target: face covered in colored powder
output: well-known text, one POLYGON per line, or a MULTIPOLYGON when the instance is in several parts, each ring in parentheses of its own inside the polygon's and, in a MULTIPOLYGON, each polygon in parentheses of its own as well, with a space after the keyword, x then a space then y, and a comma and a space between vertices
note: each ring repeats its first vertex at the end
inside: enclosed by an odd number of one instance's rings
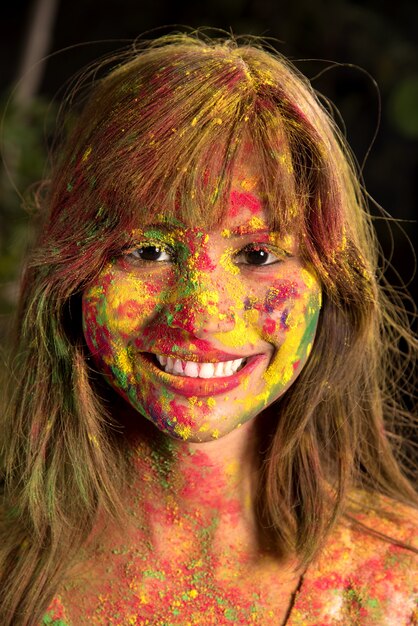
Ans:
POLYGON ((135 246, 110 262, 83 295, 83 320, 85 337, 96 365, 115 389, 142 415, 149 419, 162 431, 176 438, 192 442, 210 441, 233 431, 256 416, 284 393, 295 380, 307 361, 314 337, 321 303, 321 290, 312 268, 307 267, 299 257, 296 237, 290 234, 283 238, 267 228, 259 171, 253 151, 247 145, 235 162, 227 214, 222 225, 208 232, 178 223, 156 223, 135 231, 135 246))

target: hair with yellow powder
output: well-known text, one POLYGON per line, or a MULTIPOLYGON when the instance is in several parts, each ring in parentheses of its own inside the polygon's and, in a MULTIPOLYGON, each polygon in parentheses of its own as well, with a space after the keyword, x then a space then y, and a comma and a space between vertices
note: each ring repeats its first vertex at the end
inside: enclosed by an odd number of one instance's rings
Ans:
POLYGON ((307 80, 279 54, 264 50, 255 41, 210 40, 202 36, 173 35, 119 55, 116 67, 104 78, 96 80, 86 104, 58 148, 46 192, 41 199, 42 216, 37 241, 27 261, 21 292, 10 397, 2 421, 3 505, 0 522, 0 613, 2 625, 36 624, 62 579, 70 554, 81 547, 92 528, 99 510, 121 516, 118 492, 120 481, 129 471, 122 453, 123 439, 114 423, 109 398, 91 368, 81 329, 80 293, 91 283, 108 261, 130 245, 134 229, 162 217, 205 227, 221 223, 234 160, 243 136, 250 137, 261 162, 269 225, 280 233, 297 232, 304 260, 313 266, 324 290, 318 331, 307 366, 283 397, 266 410, 272 414, 273 432, 261 433, 257 517, 282 555, 295 550, 302 561, 308 561, 323 541, 338 514, 347 511, 349 491, 357 486, 410 504, 418 500, 404 473, 396 424, 408 413, 397 404, 399 340, 410 346, 409 332, 377 281, 377 248, 358 177, 346 144, 307 80))

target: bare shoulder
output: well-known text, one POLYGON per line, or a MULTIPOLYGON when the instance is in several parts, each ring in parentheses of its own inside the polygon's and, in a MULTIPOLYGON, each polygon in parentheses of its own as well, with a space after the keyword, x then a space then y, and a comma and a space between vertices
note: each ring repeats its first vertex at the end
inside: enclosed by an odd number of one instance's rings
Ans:
POLYGON ((404 547, 412 553, 418 549, 418 509, 414 507, 379 494, 368 493, 363 491, 359 491, 353 494, 348 512, 352 533, 356 536, 375 538, 374 544, 376 548, 381 544, 381 550, 388 549, 392 546, 404 547))
POLYGON ((328 554, 340 564, 349 585, 360 597, 369 599, 369 604, 375 602, 381 607, 387 604, 387 611, 395 610, 397 604, 403 610, 412 613, 418 591, 418 512, 415 508, 378 494, 357 492, 353 497, 348 515, 344 518, 327 546, 328 554))
POLYGON ((377 495, 356 492, 350 500, 350 508, 331 533, 321 552, 308 568, 300 595, 296 600, 292 624, 301 624, 305 618, 307 623, 348 624, 361 624, 365 626, 391 626, 395 624, 403 625, 415 623, 418 579, 417 535, 418 523, 417 509, 377 495), (328 621, 331 614, 336 621, 328 621))

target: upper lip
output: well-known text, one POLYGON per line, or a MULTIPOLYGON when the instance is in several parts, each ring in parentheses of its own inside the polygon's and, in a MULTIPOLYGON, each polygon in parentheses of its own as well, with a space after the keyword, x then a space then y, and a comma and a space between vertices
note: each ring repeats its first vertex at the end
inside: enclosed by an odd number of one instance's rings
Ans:
POLYGON ((253 350, 244 354, 232 353, 218 349, 213 346, 208 338, 198 337, 175 328, 163 326, 154 329, 150 328, 141 338, 134 342, 135 347, 140 351, 145 353, 161 355, 185 361, 193 361, 199 363, 211 363, 230 361, 243 358, 247 358, 258 355, 253 350))

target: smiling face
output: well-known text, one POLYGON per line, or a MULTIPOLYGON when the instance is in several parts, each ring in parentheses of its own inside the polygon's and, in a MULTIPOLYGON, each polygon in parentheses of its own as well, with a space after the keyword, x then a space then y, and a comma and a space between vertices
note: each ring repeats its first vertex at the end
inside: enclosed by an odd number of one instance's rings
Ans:
POLYGON ((252 419, 287 390, 301 371, 308 357, 314 337, 321 303, 321 290, 314 273, 299 257, 297 238, 290 234, 284 238, 268 230, 257 162, 248 146, 241 153, 234 166, 228 209, 222 225, 207 232, 181 224, 156 223, 134 232, 135 246, 108 264, 83 294, 83 321, 85 337, 96 365, 115 389, 141 414, 150 420, 162 431, 174 437, 190 441, 208 441, 226 434, 252 419))

